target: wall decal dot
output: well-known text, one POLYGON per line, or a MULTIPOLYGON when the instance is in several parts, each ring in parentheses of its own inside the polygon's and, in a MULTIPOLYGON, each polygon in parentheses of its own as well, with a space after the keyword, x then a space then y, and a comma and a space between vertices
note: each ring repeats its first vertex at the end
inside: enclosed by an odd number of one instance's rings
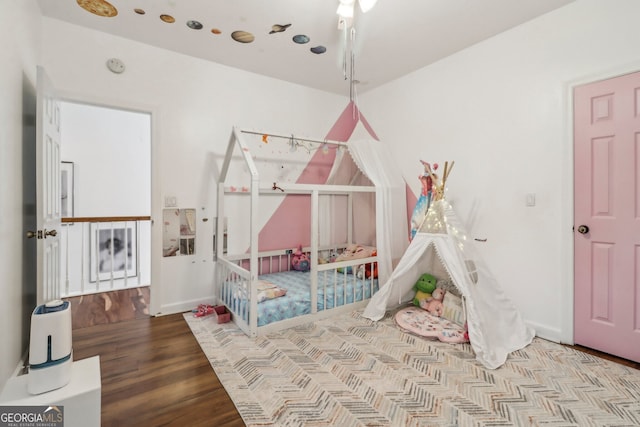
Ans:
POLYGON ((287 28, 291 26, 291 24, 282 25, 276 24, 272 26, 272 30, 268 33, 271 34, 277 33, 281 32, 284 32, 287 28))
POLYGON ((135 8, 134 11, 134 12, 138 14, 143 15, 146 13, 145 10, 139 8, 135 8))
POLYGON ((106 17, 112 17, 117 16, 118 12, 116 8, 106 0, 77 0, 77 4, 84 9, 89 12, 99 16, 106 17))
POLYGON ((221 34, 221 30, 217 28, 212 28, 211 31, 211 33, 218 35, 221 34))
POLYGON ((190 20, 185 24, 190 28, 195 30, 199 30, 203 28, 203 25, 199 22, 194 20, 190 20))
POLYGON ((173 23, 175 22, 175 18, 170 15, 165 14, 161 14, 163 15, 160 15, 160 19, 165 22, 168 23, 173 23))
POLYGON ((326 47, 325 47, 321 45, 317 46, 310 48, 310 51, 315 54, 322 54, 326 52, 326 47))
POLYGON ((310 40, 308 36, 304 35, 296 35, 292 38, 295 43, 302 44, 308 43, 310 40))
POLYGON ((254 35, 249 32, 243 31, 234 31, 231 35, 232 38, 236 41, 242 43, 250 43, 254 41, 255 39, 254 35))

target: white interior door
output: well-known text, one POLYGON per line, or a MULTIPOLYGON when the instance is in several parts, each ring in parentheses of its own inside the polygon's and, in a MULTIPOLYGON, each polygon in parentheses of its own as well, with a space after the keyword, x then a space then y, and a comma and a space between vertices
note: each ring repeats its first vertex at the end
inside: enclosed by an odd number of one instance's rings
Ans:
POLYGON ((28 235, 37 239, 37 304, 39 305, 51 300, 60 298, 61 292, 60 281, 60 240, 58 234, 60 227, 61 208, 60 189, 60 148, 61 144, 60 131, 60 107, 55 95, 54 88, 42 67, 38 67, 37 78, 36 183, 36 202, 37 230, 28 235))

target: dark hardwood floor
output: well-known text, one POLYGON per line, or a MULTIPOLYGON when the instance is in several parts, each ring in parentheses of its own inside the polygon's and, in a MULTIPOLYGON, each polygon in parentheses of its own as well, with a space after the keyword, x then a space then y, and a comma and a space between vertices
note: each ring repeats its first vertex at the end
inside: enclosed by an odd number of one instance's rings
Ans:
POLYGON ((146 427, 165 426, 245 426, 234 405, 213 371, 211 366, 181 314, 158 316, 96 325, 73 330, 74 360, 100 355, 102 389, 102 426, 142 426, 146 427))

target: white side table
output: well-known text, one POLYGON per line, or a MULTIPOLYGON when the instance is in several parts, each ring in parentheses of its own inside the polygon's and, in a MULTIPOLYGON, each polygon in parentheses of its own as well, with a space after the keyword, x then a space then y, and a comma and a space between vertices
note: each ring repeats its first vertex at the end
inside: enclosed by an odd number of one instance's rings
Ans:
POLYGON ((101 380, 99 356, 88 358, 72 362, 70 382, 62 388, 37 395, 30 395, 27 390, 27 380, 28 374, 9 378, 0 396, 0 406, 37 406, 44 405, 51 406, 55 405, 64 407, 64 427, 101 427, 101 380))

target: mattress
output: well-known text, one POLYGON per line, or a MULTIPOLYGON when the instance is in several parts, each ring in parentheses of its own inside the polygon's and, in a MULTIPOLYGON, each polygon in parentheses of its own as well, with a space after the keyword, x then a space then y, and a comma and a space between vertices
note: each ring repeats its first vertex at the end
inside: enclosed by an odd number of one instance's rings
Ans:
MULTIPOLYGON (((259 279, 268 281, 280 287, 287 289, 287 295, 267 300, 258 304, 258 327, 282 320, 292 318, 311 313, 310 272, 294 271, 287 271, 258 276, 259 279)), ((353 303, 355 293, 355 302, 368 299, 372 297, 371 287, 374 293, 378 291, 378 280, 373 280, 372 287, 369 280, 357 279, 355 284, 353 275, 347 274, 335 274, 332 271, 318 274, 318 295, 317 310, 321 311, 344 305, 346 299, 346 304, 353 303), (327 290, 325 299, 325 286, 327 290)), ((243 306, 247 301, 243 301, 238 305, 243 306)), ((240 314, 245 310, 239 310, 240 314)))

